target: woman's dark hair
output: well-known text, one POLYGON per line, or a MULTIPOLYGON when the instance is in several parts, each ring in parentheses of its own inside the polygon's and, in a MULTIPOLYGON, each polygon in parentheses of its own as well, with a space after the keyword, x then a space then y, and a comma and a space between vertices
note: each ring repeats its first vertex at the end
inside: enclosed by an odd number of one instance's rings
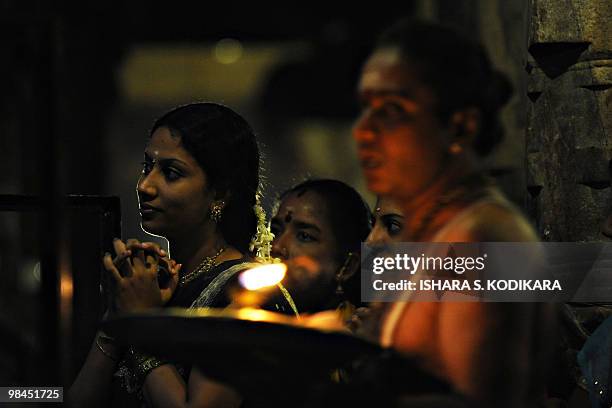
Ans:
POLYGON ((179 107, 165 114, 155 122, 150 134, 160 127, 167 127, 173 136, 180 137, 182 146, 194 157, 205 173, 211 185, 219 196, 229 195, 218 228, 227 242, 242 252, 247 252, 249 244, 256 231, 257 221, 254 209, 259 182, 259 150, 254 132, 244 118, 226 106, 213 103, 195 103, 179 107))
POLYGON ((331 179, 310 179, 296 185, 283 193, 280 197, 281 201, 288 196, 294 194, 300 196, 307 192, 315 192, 321 197, 327 206, 331 228, 339 245, 336 256, 339 261, 344 260, 349 252, 359 253, 361 243, 365 241, 372 227, 372 214, 368 205, 354 188, 340 181, 331 179))
POLYGON ((503 128, 498 117, 498 112, 509 99, 512 93, 512 87, 506 76, 493 68, 484 48, 479 44, 469 39, 453 29, 436 24, 409 20, 401 20, 388 29, 381 35, 376 48, 398 47, 403 57, 416 67, 421 79, 432 89, 437 98, 437 108, 440 119, 444 122, 448 121, 452 113, 462 108, 473 107, 479 109, 481 116, 481 127, 474 143, 474 150, 482 156, 488 155, 503 138, 503 128))

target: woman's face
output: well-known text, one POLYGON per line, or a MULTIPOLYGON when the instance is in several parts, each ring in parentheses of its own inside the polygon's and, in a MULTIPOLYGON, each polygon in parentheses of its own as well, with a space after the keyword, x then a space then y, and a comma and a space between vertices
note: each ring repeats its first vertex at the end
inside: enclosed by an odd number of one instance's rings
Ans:
POLYGON ((361 75, 358 91, 363 108, 360 116, 355 124, 353 133, 357 144, 359 156, 368 187, 374 193, 384 196, 390 195, 403 199, 409 199, 419 194, 434 180, 446 160, 449 142, 446 130, 436 115, 435 108, 436 100, 432 90, 420 80, 416 68, 400 56, 399 50, 392 48, 383 48, 374 52, 366 62, 361 75))
POLYGON ((311 265, 311 274, 315 275, 319 284, 330 285, 334 282, 335 276, 340 267, 337 257, 338 251, 338 244, 329 221, 330 217, 326 203, 317 192, 307 191, 301 194, 292 193, 285 197, 282 201, 277 212, 271 220, 271 229, 275 236, 272 245, 272 256, 280 258, 285 261, 291 260, 302 261, 301 265, 307 268, 311 265))
POLYGON ((154 131, 144 154, 143 170, 137 185, 137 191, 141 216, 141 226, 146 232, 172 239, 199 229, 210 220, 209 215, 209 209, 215 194, 209 187, 206 175, 193 156, 183 148, 180 137, 176 137, 171 134, 168 128, 162 127, 154 131))
POLYGON ((373 228, 368 237, 366 242, 370 244, 387 244, 401 241, 404 227, 404 217, 401 208, 396 201, 388 197, 378 198, 374 214, 375 220, 373 228))

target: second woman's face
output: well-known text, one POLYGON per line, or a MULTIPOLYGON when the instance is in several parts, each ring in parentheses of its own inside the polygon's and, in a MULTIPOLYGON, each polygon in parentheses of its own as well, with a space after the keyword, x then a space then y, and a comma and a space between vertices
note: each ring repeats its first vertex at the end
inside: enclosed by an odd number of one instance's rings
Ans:
POLYGON ((386 197, 378 199, 374 214, 375 222, 366 242, 370 244, 387 244, 402 241, 402 233, 404 229, 404 217, 401 207, 393 199, 386 197))
POLYGON ((300 195, 294 193, 290 194, 283 199, 277 212, 271 220, 271 229, 275 236, 272 245, 272 255, 285 260, 300 258, 316 262, 316 269, 323 279, 331 282, 340 266, 337 260, 338 244, 329 221, 330 215, 326 204, 319 194, 311 191, 307 191, 300 195))
POLYGON ((419 194, 433 181, 447 158, 446 154, 449 142, 445 127, 437 117, 435 109, 436 100, 432 90, 421 81, 415 67, 401 57, 399 50, 392 48, 384 48, 374 52, 367 61, 363 69, 358 90, 362 105, 362 112, 354 127, 354 134, 362 167, 369 189, 376 194, 385 196, 390 195, 403 199, 409 199, 419 194))
POLYGON ((167 128, 162 127, 155 130, 145 151, 142 173, 138 181, 137 189, 141 218, 142 228, 147 232, 173 239, 197 230, 210 220, 208 216, 214 193, 209 187, 206 175, 193 156, 182 146, 180 137, 173 136, 167 128))

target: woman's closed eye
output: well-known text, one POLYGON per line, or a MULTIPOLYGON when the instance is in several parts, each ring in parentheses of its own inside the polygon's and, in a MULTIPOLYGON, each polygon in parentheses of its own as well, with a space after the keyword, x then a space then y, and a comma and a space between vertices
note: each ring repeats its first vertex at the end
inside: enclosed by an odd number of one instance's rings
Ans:
POLYGON ((184 176, 183 175, 179 170, 178 170, 172 167, 163 167, 162 170, 165 177, 168 181, 175 181, 184 176))
POLYGON ((411 115, 400 102, 389 101, 384 103, 376 109, 376 114, 382 118, 388 120, 405 119, 410 118, 411 115))
POLYGON ((390 236, 395 236, 401 233, 403 229, 403 223, 399 217, 394 215, 386 215, 380 218, 385 228, 390 236))
POLYGON ((296 238, 301 242, 305 243, 314 242, 318 241, 318 239, 313 235, 303 230, 298 230, 296 234, 296 238))

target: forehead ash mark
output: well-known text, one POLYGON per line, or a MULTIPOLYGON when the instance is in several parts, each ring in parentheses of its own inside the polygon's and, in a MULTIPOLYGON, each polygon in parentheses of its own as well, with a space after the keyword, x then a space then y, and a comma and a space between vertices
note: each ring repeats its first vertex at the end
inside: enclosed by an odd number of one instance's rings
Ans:
POLYGON ((285 224, 286 223, 290 223, 292 219, 292 211, 288 211, 284 219, 285 224))
POLYGON ((384 47, 376 50, 371 54, 365 62, 364 67, 365 71, 366 70, 373 67, 400 64, 404 61, 404 57, 401 51, 398 47, 384 47))
MULTIPOLYGON (((383 70, 403 64, 404 59, 399 49, 395 48, 384 48, 376 51, 368 58, 362 70, 362 76, 373 75, 379 74, 375 71, 383 70)), ((373 78, 377 78, 375 75, 373 78)))
POLYGON ((379 83, 383 80, 383 77, 379 71, 367 71, 362 74, 359 84, 358 89, 363 90, 367 89, 379 83))

